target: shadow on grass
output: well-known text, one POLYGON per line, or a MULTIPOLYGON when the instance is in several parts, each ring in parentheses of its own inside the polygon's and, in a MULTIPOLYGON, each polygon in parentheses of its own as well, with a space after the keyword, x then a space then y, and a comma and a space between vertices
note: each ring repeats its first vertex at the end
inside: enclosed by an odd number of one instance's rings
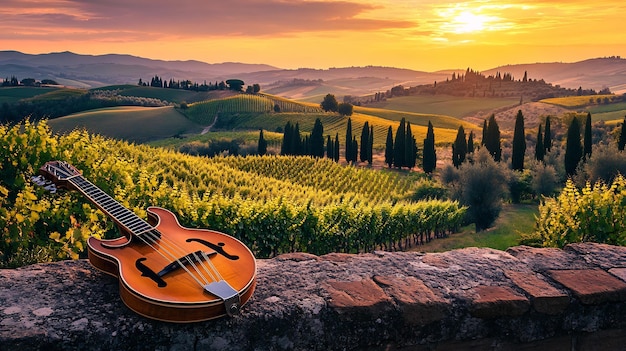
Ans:
POLYGON ((535 217, 538 213, 538 205, 534 204, 505 204, 494 226, 488 230, 476 233, 473 224, 463 227, 459 233, 453 234, 446 238, 436 239, 424 245, 411 247, 410 251, 433 252, 441 252, 468 247, 487 247, 501 250, 505 250, 509 247, 518 245, 522 234, 529 234, 533 232, 535 224, 535 217))

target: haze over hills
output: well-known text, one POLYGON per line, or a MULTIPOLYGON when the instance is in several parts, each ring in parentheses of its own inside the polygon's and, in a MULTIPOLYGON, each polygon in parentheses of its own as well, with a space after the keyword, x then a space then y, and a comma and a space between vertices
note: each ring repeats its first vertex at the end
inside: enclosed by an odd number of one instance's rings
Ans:
POLYGON ((517 79, 522 78, 526 70, 528 73, 528 77, 534 79, 542 79, 553 84, 558 84, 564 87, 575 89, 579 87, 586 89, 590 88, 598 91, 604 88, 608 87, 613 93, 626 93, 626 60, 619 57, 609 57, 607 58, 595 58, 577 62, 569 63, 558 62, 552 63, 541 63, 510 65, 502 66, 482 72, 484 75, 492 75, 499 71, 510 73, 517 79))
MULTIPOLYGON (((183 61, 154 60, 135 56, 115 54, 101 55, 83 55, 67 52, 31 55, 15 51, 0 51, 0 77, 4 78, 14 75, 19 78, 52 79, 64 85, 89 88, 117 84, 136 84, 140 77, 145 80, 157 75, 167 80, 218 81, 234 78, 243 79, 247 84, 257 83, 262 85, 264 90, 289 97, 303 99, 329 92, 339 95, 362 95, 385 90, 397 85, 412 86, 448 79, 455 70, 426 72, 400 68, 375 66, 320 69, 303 68, 297 69, 285 69, 263 64, 250 64, 233 62, 212 64, 193 60, 183 61)), ((569 88, 602 89, 607 87, 616 93, 626 92, 626 60, 618 57, 591 59, 573 63, 538 63, 501 66, 481 72, 486 75, 500 73, 510 73, 518 80, 527 72, 530 79, 543 79, 547 82, 569 88)), ((463 73, 465 69, 455 71, 463 73)))

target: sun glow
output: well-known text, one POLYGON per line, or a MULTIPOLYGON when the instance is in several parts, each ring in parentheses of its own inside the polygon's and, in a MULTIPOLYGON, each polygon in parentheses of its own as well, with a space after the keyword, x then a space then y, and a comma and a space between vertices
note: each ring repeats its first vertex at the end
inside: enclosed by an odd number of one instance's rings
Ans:
POLYGON ((472 13, 471 11, 463 11, 453 18, 451 25, 452 32, 459 34, 467 33, 478 32, 485 30, 486 26, 491 20, 488 16, 479 14, 472 13))

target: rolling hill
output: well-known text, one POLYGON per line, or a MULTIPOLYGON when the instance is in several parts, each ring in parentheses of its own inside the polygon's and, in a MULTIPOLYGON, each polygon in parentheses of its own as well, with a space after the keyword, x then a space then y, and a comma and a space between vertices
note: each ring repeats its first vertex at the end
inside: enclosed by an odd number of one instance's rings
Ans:
MULTIPOLYGON (((87 88, 118 84, 136 84, 139 78, 148 79, 156 75, 169 79, 181 80, 186 79, 199 82, 208 81, 220 81, 232 78, 239 78, 250 84, 255 83, 261 84, 264 91, 273 94, 301 100, 316 99, 323 93, 332 93, 338 96, 370 94, 379 91, 384 91, 396 85, 411 86, 444 81, 454 73, 463 73, 465 68, 428 72, 401 68, 373 66, 320 69, 305 68, 295 69, 283 69, 263 64, 252 64, 228 62, 212 64, 193 60, 181 61, 156 60, 127 55, 112 54, 106 55, 82 55, 66 52, 33 55, 12 51, 0 51, 0 78, 14 75, 20 78, 53 79, 64 85, 87 88)), ((626 91, 626 59, 613 57, 592 59, 571 63, 535 63, 501 66, 481 72, 486 75, 510 73, 519 80, 527 71, 530 79, 543 79, 549 83, 573 89, 580 87, 598 90, 607 87, 618 94, 626 91)))
POLYGON ((50 120, 48 124, 53 131, 61 134, 70 132, 75 129, 84 129, 92 133, 117 139, 140 143, 178 136, 188 133, 200 133, 202 127, 186 118, 171 106, 163 107, 146 107, 124 106, 120 107, 107 108, 92 110, 50 120))

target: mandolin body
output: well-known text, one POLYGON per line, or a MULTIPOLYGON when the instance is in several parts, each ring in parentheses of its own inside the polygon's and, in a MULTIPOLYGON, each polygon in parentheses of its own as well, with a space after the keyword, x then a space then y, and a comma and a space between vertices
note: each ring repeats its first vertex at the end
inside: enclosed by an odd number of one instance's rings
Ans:
MULTIPOLYGON (((207 291, 188 271, 194 272, 194 265, 203 273, 205 279, 211 276, 203 267, 212 266, 219 274, 220 278, 237 292, 239 300, 238 307, 246 303, 254 291, 256 280, 256 264, 254 256, 248 248, 238 240, 220 232, 203 229, 193 229, 182 227, 173 213, 165 209, 157 207, 147 208, 150 224, 161 234, 154 242, 144 239, 143 234, 128 235, 112 240, 102 240, 92 237, 88 239, 88 256, 92 265, 98 269, 119 278, 120 295, 124 303, 132 310, 141 315, 158 320, 177 323, 202 321, 220 317, 228 314, 227 307, 223 299, 207 291), (193 265, 185 265, 186 269, 180 266, 167 272, 166 266, 173 264, 171 257, 180 258, 188 254, 202 251, 211 263, 203 262, 193 265)), ((210 282, 221 279, 211 278, 210 282)))

